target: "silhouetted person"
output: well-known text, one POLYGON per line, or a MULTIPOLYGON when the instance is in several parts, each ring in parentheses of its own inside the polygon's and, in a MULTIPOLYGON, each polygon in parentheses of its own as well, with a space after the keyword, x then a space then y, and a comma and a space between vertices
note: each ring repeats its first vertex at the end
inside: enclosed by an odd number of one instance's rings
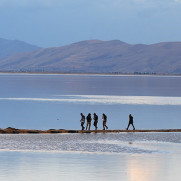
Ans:
POLYGON ((94 118, 93 116, 95 129, 96 131, 98 127, 97 128, 98 118, 98 117, 96 113, 94 113, 94 118))
POLYGON ((133 130, 135 130, 135 126, 134 128, 133 121, 133 117, 130 113, 129 116, 129 122, 127 127, 126 130, 128 130, 130 125, 132 125, 133 126, 133 130))
POLYGON ((82 130, 86 129, 85 128, 84 125, 85 121, 85 117, 82 112, 81 114, 80 112, 81 117, 81 121, 80 119, 82 130))
POLYGON ((90 130, 91 124, 91 120, 92 120, 91 116, 90 112, 86 118, 87 120, 86 131, 88 127, 88 130, 90 130))
POLYGON ((107 120, 107 116, 103 113, 102 117, 103 123, 103 130, 105 130, 105 128, 108 129, 107 124, 106 126, 107 120))

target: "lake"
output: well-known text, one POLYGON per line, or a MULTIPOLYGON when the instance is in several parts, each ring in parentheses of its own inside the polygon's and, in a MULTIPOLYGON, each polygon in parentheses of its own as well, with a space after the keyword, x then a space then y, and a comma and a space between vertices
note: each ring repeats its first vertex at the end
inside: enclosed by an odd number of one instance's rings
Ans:
POLYGON ((134 122, 136 129, 162 129, 181 128, 181 123, 180 119, 181 115, 181 77, 177 76, 134 76, 112 75, 78 75, 34 74, 0 74, 0 83, 1 87, 0 92, 0 108, 1 112, 0 117, 0 127, 3 128, 9 127, 33 129, 80 129, 80 115, 81 111, 86 116, 89 112, 92 114, 97 113, 99 117, 98 129, 102 129, 102 113, 106 114, 108 118, 108 124, 109 129, 126 129, 128 122, 128 116, 131 112, 134 118, 134 122))
MULTIPOLYGON (((181 128, 181 77, 177 76, 149 76, 97 75, 59 75, 51 74, 47 75, 35 74, 0 74, 0 128, 10 127, 32 129, 80 129, 80 112, 85 114, 97 112, 99 118, 98 129, 102 129, 102 123, 101 116, 104 112, 108 117, 108 123, 109 129, 125 129, 128 123, 128 116, 131 112, 134 118, 134 122, 136 129, 162 129, 181 128)), ((18 181, 38 181, 42 180, 47 181, 51 180, 78 181, 88 180, 89 181, 108 181, 112 180, 137 181, 156 181, 160 180, 171 181, 178 181, 180 177, 181 147, 181 133, 112 133, 100 134, 93 133, 89 134, 24 134, 16 135, 0 134, 0 180, 7 181, 15 180, 18 181)))

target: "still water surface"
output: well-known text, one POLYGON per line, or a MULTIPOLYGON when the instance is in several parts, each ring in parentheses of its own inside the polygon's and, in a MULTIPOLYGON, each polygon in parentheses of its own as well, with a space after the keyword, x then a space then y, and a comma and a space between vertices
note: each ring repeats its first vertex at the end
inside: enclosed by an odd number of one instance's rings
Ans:
POLYGON ((108 117, 108 125, 110 129, 123 129, 127 128, 128 116, 131 113, 134 117, 135 125, 137 129, 168 128, 181 128, 181 77, 173 76, 121 76, 99 75, 54 75, 20 74, 0 74, 0 83, 1 87, 0 92, 0 127, 5 128, 9 126, 18 128, 39 129, 48 129, 52 128, 59 129, 80 129, 80 112, 82 112, 86 115, 90 112, 92 115, 95 111, 99 117, 98 129, 102 129, 102 122, 101 117, 102 113, 106 113, 108 117))

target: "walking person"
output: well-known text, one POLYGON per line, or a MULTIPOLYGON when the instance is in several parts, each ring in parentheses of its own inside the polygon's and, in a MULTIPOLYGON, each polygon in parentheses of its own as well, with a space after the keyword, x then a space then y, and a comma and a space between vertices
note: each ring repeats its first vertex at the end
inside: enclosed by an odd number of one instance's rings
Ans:
POLYGON ((98 117, 96 113, 94 113, 94 118, 93 116, 95 129, 96 131, 98 127, 97 128, 98 118, 98 117))
POLYGON ((103 123, 103 130, 105 130, 105 128, 108 129, 108 126, 106 125, 107 121, 107 116, 103 113, 102 117, 103 123))
POLYGON ((134 131, 135 129, 135 128, 133 124, 133 117, 130 113, 129 115, 129 122, 127 127, 126 130, 128 130, 130 125, 132 125, 134 131))
POLYGON ((91 116, 90 112, 86 118, 87 120, 86 131, 88 127, 88 130, 90 130, 91 124, 91 120, 92 120, 91 116))
POLYGON ((81 114, 80 112, 81 117, 81 121, 80 119, 82 130, 86 129, 85 128, 84 125, 85 121, 85 117, 82 112, 81 114))

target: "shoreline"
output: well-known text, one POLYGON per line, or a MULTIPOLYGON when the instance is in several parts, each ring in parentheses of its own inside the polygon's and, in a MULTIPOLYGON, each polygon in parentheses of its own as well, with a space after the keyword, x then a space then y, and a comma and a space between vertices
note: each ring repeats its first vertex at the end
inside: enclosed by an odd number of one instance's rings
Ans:
POLYGON ((39 130, 23 129, 18 129, 9 127, 5 129, 0 129, 0 134, 50 134, 67 133, 121 133, 138 132, 156 132, 181 132, 181 129, 150 129, 130 130, 89 130, 83 130, 85 131, 79 130, 70 130, 60 129, 56 130, 56 129, 43 130, 39 130))
POLYGON ((158 76, 162 76, 167 77, 165 76, 174 77, 181 77, 181 74, 170 74, 165 73, 161 74, 157 73, 153 74, 145 73, 136 74, 132 73, 107 73, 101 72, 103 73, 95 72, 96 73, 88 72, 12 72, 14 71, 7 72, 9 71, 5 72, 0 71, 0 74, 5 74, 9 75, 7 74, 22 75, 92 75, 99 76, 97 75, 104 76, 156 76, 154 77, 158 76))

